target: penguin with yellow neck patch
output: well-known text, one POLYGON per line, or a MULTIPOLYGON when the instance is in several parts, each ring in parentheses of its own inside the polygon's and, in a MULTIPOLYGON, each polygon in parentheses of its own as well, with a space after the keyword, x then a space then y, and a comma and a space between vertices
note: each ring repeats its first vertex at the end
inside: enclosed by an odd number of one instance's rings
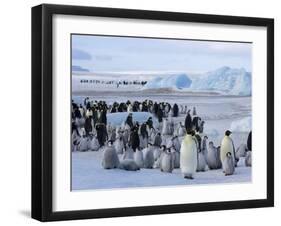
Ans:
POLYGON ((220 158, 222 163, 223 163, 227 155, 230 155, 227 153, 230 153, 231 159, 232 157, 234 163, 236 163, 235 153, 235 149, 234 146, 233 141, 230 136, 232 132, 228 130, 227 130, 223 139, 222 139, 220 151, 220 158))

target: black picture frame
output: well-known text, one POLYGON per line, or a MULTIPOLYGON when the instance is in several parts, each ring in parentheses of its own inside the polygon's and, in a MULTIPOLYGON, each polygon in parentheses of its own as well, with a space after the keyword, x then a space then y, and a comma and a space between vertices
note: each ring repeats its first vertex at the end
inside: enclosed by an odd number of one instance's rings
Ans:
POLYGON ((55 5, 43 4, 32 8, 32 218, 42 221, 71 220, 75 219, 98 218, 116 217, 144 215, 204 211, 267 207, 274 207, 274 19, 231 16, 196 14, 171 12, 151 11, 111 8, 88 7, 78 6, 55 5), (228 25, 241 25, 267 27, 267 151, 267 198, 254 200, 217 202, 186 204, 177 204, 154 206, 85 210, 79 210, 56 212, 52 210, 52 114, 52 99, 53 97, 52 88, 52 20, 54 14, 92 16, 118 18, 139 19, 204 23, 228 25))

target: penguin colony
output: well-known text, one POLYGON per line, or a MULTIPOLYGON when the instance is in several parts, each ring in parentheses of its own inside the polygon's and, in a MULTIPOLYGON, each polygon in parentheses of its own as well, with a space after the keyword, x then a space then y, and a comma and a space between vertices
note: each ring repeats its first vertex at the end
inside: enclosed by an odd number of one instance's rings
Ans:
POLYGON ((123 170, 136 171, 142 168, 151 169, 157 169, 164 173, 172 173, 174 169, 180 168, 183 178, 190 179, 196 178, 196 172, 202 172, 215 169, 222 169, 223 175, 228 176, 234 174, 239 158, 244 158, 244 165, 248 167, 252 167, 251 153, 252 149, 251 140, 252 132, 248 134, 247 144, 242 144, 235 150, 234 142, 231 137, 231 131, 226 130, 219 147, 215 147, 213 141, 208 141, 208 137, 204 133, 204 122, 197 114, 197 110, 193 106, 192 111, 186 106, 174 104, 173 106, 168 103, 164 102, 157 103, 150 100, 146 100, 142 102, 135 101, 133 102, 129 101, 120 103, 115 102, 110 106, 104 101, 94 101, 87 97, 84 100, 84 104, 78 104, 72 101, 72 151, 99 151, 103 152, 103 156, 101 166, 105 169, 114 169, 118 168, 123 170), (107 113, 114 113, 116 112, 128 112, 128 116, 121 126, 113 126, 107 122, 107 113), (132 112, 150 112, 156 117, 159 123, 159 128, 154 127, 152 117, 149 117, 146 122, 139 124, 139 122, 134 121, 132 112), (177 117, 181 114, 185 114, 185 122, 173 123, 173 117, 177 117))

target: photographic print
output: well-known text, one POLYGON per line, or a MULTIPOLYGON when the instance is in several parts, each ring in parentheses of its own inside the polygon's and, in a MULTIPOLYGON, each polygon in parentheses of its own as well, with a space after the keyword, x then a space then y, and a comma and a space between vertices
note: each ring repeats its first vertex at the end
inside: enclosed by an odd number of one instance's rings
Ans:
POLYGON ((174 39, 71 34, 72 86, 72 113, 71 117, 72 129, 71 152, 72 190, 131 188, 159 186, 188 186, 233 183, 250 183, 252 162, 251 131, 252 112, 251 108, 252 80, 252 42, 174 39))

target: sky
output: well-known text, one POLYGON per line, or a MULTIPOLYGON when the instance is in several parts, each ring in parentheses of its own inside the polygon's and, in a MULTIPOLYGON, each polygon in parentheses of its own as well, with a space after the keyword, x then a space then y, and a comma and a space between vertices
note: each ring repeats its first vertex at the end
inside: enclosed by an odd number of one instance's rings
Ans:
POLYGON ((175 71, 199 73, 215 70, 221 67, 226 66, 233 68, 243 68, 251 73, 252 55, 252 43, 246 43, 222 42, 187 40, 162 39, 123 37, 111 36, 79 35, 72 35, 72 67, 77 70, 93 72, 118 72, 159 71, 163 72, 168 71, 175 71))

